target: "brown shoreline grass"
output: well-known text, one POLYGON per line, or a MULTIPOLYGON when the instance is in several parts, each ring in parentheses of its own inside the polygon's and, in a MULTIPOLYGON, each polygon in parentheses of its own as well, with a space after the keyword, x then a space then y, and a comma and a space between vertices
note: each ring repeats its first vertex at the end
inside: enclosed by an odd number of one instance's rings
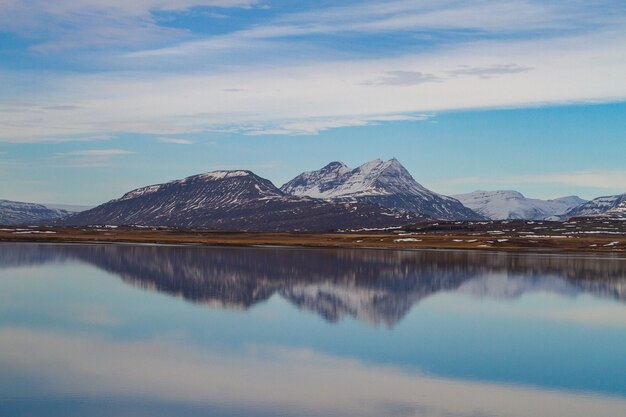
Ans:
POLYGON ((534 252, 592 252, 626 254, 626 222, 619 222, 610 228, 587 224, 574 228, 563 227, 564 223, 550 222, 515 222, 451 223, 437 223, 414 226, 401 231, 367 232, 336 232, 320 233, 298 232, 223 232, 195 229, 183 230, 179 229, 122 227, 117 228, 103 227, 30 227, 0 226, 0 241, 7 242, 90 243, 124 243, 183 244, 221 246, 295 246, 300 247, 410 249, 442 249, 534 252))

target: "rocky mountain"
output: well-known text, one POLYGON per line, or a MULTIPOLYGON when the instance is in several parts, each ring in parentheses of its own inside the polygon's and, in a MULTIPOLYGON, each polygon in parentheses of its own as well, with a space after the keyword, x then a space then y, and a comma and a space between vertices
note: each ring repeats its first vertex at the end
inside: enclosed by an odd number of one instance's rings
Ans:
POLYGON ((535 220, 543 220, 553 218, 558 218, 574 207, 586 202, 587 201, 575 196, 571 196, 548 200, 535 199, 527 198, 522 194, 516 191, 508 190, 501 190, 497 191, 476 191, 465 194, 454 195, 453 197, 459 200, 463 205, 492 220, 522 219, 535 220))
POLYGON ((295 196, 305 196, 335 201, 352 202, 356 201, 374 203, 390 209, 407 211, 421 216, 447 220, 472 220, 483 219, 480 215, 464 206, 456 199, 438 194, 420 185, 402 165, 399 161, 394 158, 387 161, 377 160, 371 161, 353 169, 340 162, 333 162, 319 170, 302 173, 281 187, 284 193, 295 196))
POLYGON ((71 214, 65 210, 49 208, 43 205, 34 203, 10 201, 8 200, 0 200, 0 225, 35 225, 50 220, 55 220, 71 214))
POLYGON ((416 220, 417 216, 387 209, 367 202, 332 202, 315 198, 286 195, 269 181, 248 171, 215 171, 165 183, 143 187, 129 192, 121 197, 63 220, 60 224, 67 225, 105 224, 116 225, 135 225, 212 228, 222 230, 259 230, 270 231, 279 230, 324 231, 333 229, 401 226, 416 220))
POLYGON ((590 217, 599 216, 615 218, 622 218, 626 219, 626 194, 619 195, 599 197, 575 207, 565 213, 565 218, 580 217, 590 217))

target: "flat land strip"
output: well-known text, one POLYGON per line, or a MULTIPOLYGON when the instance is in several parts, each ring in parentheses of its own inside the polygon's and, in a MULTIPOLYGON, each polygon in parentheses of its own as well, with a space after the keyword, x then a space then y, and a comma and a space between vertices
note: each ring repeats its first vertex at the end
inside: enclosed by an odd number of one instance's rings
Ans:
POLYGON ((322 247, 350 247, 416 249, 461 249, 515 251, 580 252, 626 253, 626 220, 579 219, 565 222, 531 221, 445 222, 419 224, 392 230, 356 230, 321 233, 293 232, 229 232, 194 229, 177 229, 157 227, 126 227, 98 226, 80 227, 0 226, 0 241, 23 242, 130 243, 190 244, 224 246, 255 246, 260 245, 322 247))

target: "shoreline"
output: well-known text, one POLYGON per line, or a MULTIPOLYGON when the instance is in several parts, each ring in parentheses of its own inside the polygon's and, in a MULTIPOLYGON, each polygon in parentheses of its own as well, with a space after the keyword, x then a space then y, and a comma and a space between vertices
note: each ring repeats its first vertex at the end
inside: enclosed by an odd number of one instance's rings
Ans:
POLYGON ((192 229, 188 230, 158 228, 108 227, 24 227, 2 226, 0 230, 0 242, 17 242, 75 244, 136 244, 195 246, 296 248, 330 248, 393 250, 467 250, 479 252, 567 254, 578 254, 622 256, 626 257, 626 233, 597 233, 577 235, 542 235, 538 236, 514 235, 501 231, 481 231, 474 228, 455 230, 446 228, 422 231, 382 232, 331 232, 323 233, 301 232, 222 232, 192 229))

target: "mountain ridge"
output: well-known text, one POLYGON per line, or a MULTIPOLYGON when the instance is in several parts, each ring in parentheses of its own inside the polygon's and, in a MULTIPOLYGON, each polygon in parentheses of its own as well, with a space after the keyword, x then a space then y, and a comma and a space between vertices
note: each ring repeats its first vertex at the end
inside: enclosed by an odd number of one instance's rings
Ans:
POLYGON ((0 200, 0 225, 35 225, 45 221, 61 218, 70 214, 70 212, 65 210, 50 208, 42 204, 26 202, 22 202, 9 200, 0 200))
POLYGON ((525 197, 522 193, 514 190, 506 190, 486 191, 478 190, 470 193, 452 195, 467 207, 492 220, 506 220, 515 219, 538 220, 555 219, 561 217, 569 210, 587 201, 575 196, 569 196, 548 200, 529 198, 525 197))
POLYGON ((573 208, 564 215, 569 218, 576 217, 601 217, 622 218, 626 219, 626 193, 615 195, 599 197, 573 208))
POLYGON ((283 185, 280 190, 290 195, 314 197, 334 201, 365 201, 377 204, 390 209, 407 211, 422 216, 445 220, 480 220, 484 218, 463 205, 456 199, 433 192, 419 184, 406 169, 395 157, 386 161, 376 159, 365 163, 353 169, 341 162, 335 161, 318 170, 304 172, 283 185))
POLYGON ((314 198, 286 195, 268 180, 246 170, 213 171, 159 184, 154 184, 129 191, 120 197, 87 211, 76 214, 59 222, 64 225, 106 224, 117 225, 133 225, 212 228, 219 230, 270 231, 274 230, 321 231, 344 228, 385 227, 401 226, 419 219, 417 216, 382 208, 374 204, 363 202, 336 203, 314 198))

